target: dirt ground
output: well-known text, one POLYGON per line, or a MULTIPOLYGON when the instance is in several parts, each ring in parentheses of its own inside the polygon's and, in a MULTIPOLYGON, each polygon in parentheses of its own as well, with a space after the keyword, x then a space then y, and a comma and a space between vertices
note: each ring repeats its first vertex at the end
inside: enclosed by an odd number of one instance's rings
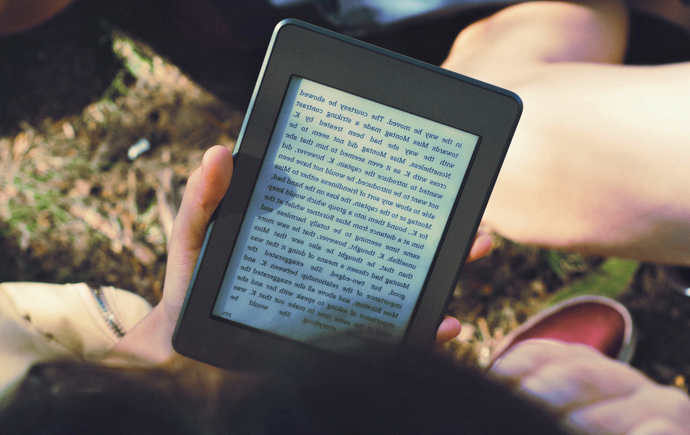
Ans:
MULTIPOLYGON (((233 148, 263 55, 264 41, 254 41, 257 47, 240 51, 203 49, 175 32, 153 3, 125 0, 115 5, 98 0, 78 3, 47 24, 23 34, 0 39, 0 281, 86 282, 94 286, 111 285, 135 291, 154 304, 161 297, 169 230, 188 176, 197 167, 204 150, 215 143, 233 148), (127 154, 145 139, 151 148, 134 157, 127 154)), ((472 365, 483 365, 496 341, 556 298, 583 293, 605 294, 621 301, 632 311, 640 335, 634 365, 659 382, 684 388, 690 372, 690 299, 673 289, 664 267, 583 256, 520 245, 497 236, 492 254, 465 268, 449 310, 465 324, 460 338, 447 346, 447 352, 472 365)), ((453 20, 433 26, 420 26, 372 37, 371 41, 434 63, 440 62, 463 20, 453 20)))

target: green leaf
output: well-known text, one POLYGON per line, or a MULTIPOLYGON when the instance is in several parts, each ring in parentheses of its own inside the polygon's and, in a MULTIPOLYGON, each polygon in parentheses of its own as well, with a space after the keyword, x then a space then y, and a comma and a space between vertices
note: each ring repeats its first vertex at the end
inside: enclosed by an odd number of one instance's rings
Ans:
POLYGON ((570 285, 564 287, 554 294, 547 303, 547 306, 551 306, 564 300, 583 295, 593 295, 604 296, 615 300, 627 288, 639 266, 639 262, 635 261, 615 258, 611 258, 604 261, 600 268, 582 279, 570 285))
POLYGON ((549 269, 555 273, 561 280, 565 281, 569 275, 574 272, 586 270, 586 264, 582 255, 574 253, 567 253, 555 250, 548 250, 546 251, 542 251, 549 269))

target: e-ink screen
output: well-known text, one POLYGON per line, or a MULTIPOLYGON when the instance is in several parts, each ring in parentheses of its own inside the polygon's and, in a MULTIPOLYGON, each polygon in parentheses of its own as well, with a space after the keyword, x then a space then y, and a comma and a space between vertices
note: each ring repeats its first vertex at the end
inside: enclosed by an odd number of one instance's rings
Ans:
POLYGON ((395 345, 402 341, 479 138, 475 135, 299 77, 292 77, 265 158, 212 313, 218 317, 284 337, 325 347, 338 346, 332 338, 347 336, 350 341, 377 341, 395 345))

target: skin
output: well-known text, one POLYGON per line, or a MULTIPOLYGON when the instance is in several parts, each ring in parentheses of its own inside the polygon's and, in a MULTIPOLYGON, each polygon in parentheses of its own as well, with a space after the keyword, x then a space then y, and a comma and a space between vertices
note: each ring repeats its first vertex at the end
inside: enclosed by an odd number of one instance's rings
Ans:
MULTIPOLYGON (((232 174, 232 158, 230 152, 222 146, 215 146, 207 151, 203 157, 202 164, 189 178, 181 205, 173 226, 162 301, 130 331, 118 343, 103 359, 103 363, 119 365, 158 365, 173 364, 182 357, 173 350, 171 342, 173 333, 204 239, 211 215, 223 197, 229 185, 232 174)), ((448 341, 460 333, 460 323, 456 318, 447 317, 440 325, 436 342, 441 343, 448 341)), ((491 238, 485 232, 478 232, 467 261, 473 261, 487 254, 491 247, 491 238)))
MULTIPOLYGON (((628 30, 627 5, 621 0, 570 2, 535 2, 513 6, 470 26, 459 34, 443 67, 515 91, 524 101, 524 112, 484 217, 485 227, 520 242, 596 255, 624 257, 659 263, 690 265, 690 175, 685 167, 690 158, 690 148, 684 142, 690 109, 690 100, 684 97, 690 90, 690 63, 645 67, 622 66, 628 30)), ((657 13, 664 14, 665 9, 659 6, 657 13)))
POLYGON ((577 344, 568 344, 545 340, 531 340, 519 344, 495 363, 490 373, 495 379, 506 384, 518 394, 526 397, 558 416, 565 426, 574 429, 575 433, 643 435, 690 434, 690 400, 686 394, 675 388, 660 386, 630 366, 607 358, 592 348, 577 344))

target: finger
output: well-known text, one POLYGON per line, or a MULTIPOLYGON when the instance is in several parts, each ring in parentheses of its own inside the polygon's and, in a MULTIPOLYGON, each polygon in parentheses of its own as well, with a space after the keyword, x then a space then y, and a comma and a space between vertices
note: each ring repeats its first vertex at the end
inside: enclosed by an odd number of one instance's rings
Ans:
POLYGON ((571 350, 566 344, 554 340, 540 339, 531 339, 516 344, 498 359, 496 361, 491 369, 492 373, 498 376, 513 378, 520 378, 530 375, 539 369, 544 365, 564 359, 572 358, 571 350))
POLYGON ((690 429, 679 426, 674 422, 662 417, 656 417, 645 421, 634 427, 627 435, 686 435, 690 434, 690 429))
POLYGON ((629 366, 606 357, 588 346, 541 339, 535 339, 520 343, 497 360, 490 373, 519 392, 542 404, 546 408, 555 413, 562 414, 603 401, 608 401, 618 397, 626 397, 639 388, 651 382, 640 373, 629 366))
POLYGON ((441 323, 437 332, 436 341, 437 345, 443 344, 451 340, 459 335, 461 330, 461 324, 455 317, 446 316, 441 323))
POLYGON ((672 387, 662 387, 646 378, 646 383, 630 394, 622 395, 603 401, 594 403, 567 416, 565 420, 566 426, 575 428, 583 433, 616 433, 627 434, 633 432, 658 435, 670 433, 681 435, 688 434, 687 430, 670 432, 673 428, 678 427, 686 428, 690 427, 690 401, 685 393, 672 387))
POLYGON ((639 374, 630 367, 619 362, 614 361, 600 354, 591 354, 591 358, 578 358, 545 365, 536 372, 521 381, 518 390, 541 403, 547 408, 557 413, 561 414, 603 402, 617 400, 622 397, 628 397, 647 381, 642 379, 639 374))
POLYGON ((170 313, 178 314, 205 238, 206 232, 211 216, 223 197, 229 185, 232 173, 232 157, 229 151, 223 146, 215 146, 207 151, 203 157, 201 166, 189 177, 181 205, 173 226, 165 282, 163 299, 166 304, 170 313))
POLYGON ((487 233, 481 230, 479 230, 476 235, 471 249, 466 261, 467 262, 471 262, 479 259, 483 257, 489 253, 491 249, 492 245, 492 241, 491 236, 487 233))

